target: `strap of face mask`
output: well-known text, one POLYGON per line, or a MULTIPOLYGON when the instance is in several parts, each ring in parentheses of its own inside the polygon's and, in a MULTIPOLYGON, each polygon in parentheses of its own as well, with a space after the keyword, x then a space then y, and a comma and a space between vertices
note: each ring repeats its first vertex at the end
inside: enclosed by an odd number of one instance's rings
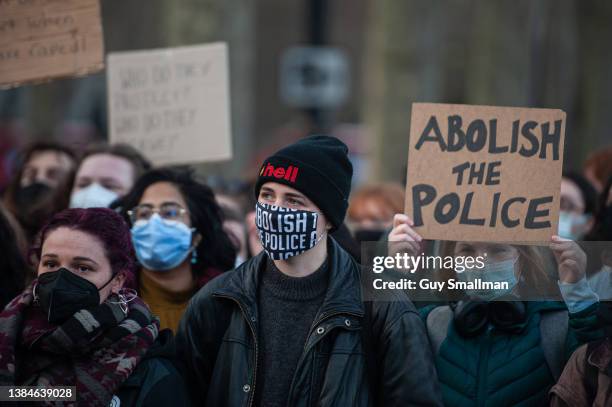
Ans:
POLYGON ((113 273, 110 279, 103 285, 99 288, 98 287, 98 292, 105 288, 118 274, 119 273, 113 273))
POLYGON ((192 243, 188 253, 189 254, 191 253, 196 249, 197 245, 198 244, 194 244, 193 240, 196 232, 197 232, 197 229, 193 227, 189 229, 191 229, 191 235, 192 243))
POLYGON ((327 233, 327 231, 324 231, 315 242, 313 246, 313 247, 317 245, 327 233))

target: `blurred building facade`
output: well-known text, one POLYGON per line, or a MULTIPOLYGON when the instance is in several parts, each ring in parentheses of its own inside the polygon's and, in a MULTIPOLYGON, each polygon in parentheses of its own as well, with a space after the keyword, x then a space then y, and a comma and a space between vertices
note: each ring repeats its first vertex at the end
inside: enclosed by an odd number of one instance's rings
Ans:
MULTIPOLYGON (((589 152, 611 143, 612 76, 608 74, 612 59, 608 38, 612 38, 612 5, 608 2, 569 0, 470 1, 316 0, 291 1, 273 0, 186 0, 179 2, 159 0, 101 1, 106 51, 145 49, 227 40, 230 48, 230 77, 234 160, 200 166, 203 173, 220 173, 237 177, 249 174, 262 157, 280 145, 310 133, 312 113, 288 106, 280 97, 279 80, 281 56, 292 46, 314 43, 340 48, 350 63, 349 97, 338 109, 325 113, 332 133, 346 140, 358 154, 363 178, 401 181, 405 174, 411 103, 418 101, 559 108, 567 111, 566 168, 579 169, 589 152), (313 39, 313 29, 320 35, 313 39)), ((103 73, 84 78, 59 80, 0 93, 0 155, 10 153, 10 147, 32 138, 53 137, 77 146, 106 137, 106 81, 103 73)))

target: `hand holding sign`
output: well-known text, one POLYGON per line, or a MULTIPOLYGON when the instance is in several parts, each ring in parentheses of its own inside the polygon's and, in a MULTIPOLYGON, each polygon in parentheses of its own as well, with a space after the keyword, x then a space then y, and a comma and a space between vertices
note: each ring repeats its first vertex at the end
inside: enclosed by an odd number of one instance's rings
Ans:
POLYGON ((412 227, 415 224, 409 216, 402 214, 396 214, 393 219, 393 228, 389 234, 388 239, 388 256, 394 256, 398 253, 408 253, 409 255, 416 256, 421 253, 422 249, 421 243, 423 239, 412 227))
POLYGON ((547 241, 557 226, 565 121, 565 114, 558 110, 434 104, 413 104, 408 166, 406 212, 414 221, 414 228, 426 239, 477 241, 492 240, 513 242, 524 241, 532 242, 547 241))
POLYGON ((558 267, 559 280, 563 283, 574 284, 586 276, 586 268, 587 258, 585 253, 576 242, 554 235, 551 240, 550 247, 556 259, 558 267))

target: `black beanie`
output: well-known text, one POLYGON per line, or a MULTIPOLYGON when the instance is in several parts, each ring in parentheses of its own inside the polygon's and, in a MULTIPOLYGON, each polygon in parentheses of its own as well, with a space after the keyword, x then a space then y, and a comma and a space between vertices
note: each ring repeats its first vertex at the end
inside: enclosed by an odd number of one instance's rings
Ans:
POLYGON ((352 165, 348 157, 348 147, 337 138, 325 136, 309 136, 280 150, 265 160, 260 170, 258 179, 255 186, 255 198, 257 199, 262 185, 267 182, 275 182, 289 186, 303 193, 318 206, 332 225, 332 232, 342 224, 347 210, 353 170, 352 165))

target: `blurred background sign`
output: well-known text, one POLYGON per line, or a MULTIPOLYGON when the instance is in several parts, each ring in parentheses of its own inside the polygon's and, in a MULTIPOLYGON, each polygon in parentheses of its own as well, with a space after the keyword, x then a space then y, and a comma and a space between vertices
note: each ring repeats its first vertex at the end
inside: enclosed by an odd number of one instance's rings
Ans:
POLYGON ((161 49, 109 53, 107 73, 110 139, 111 143, 127 143, 137 148, 156 165, 198 163, 230 159, 232 155, 227 45, 222 42, 161 49))
POLYGON ((300 108, 310 108, 331 109, 340 107, 347 98, 350 83, 348 62, 346 56, 338 49, 331 47, 291 47, 283 54, 281 62, 280 88, 282 100, 290 106, 300 108))
MULTIPOLYGON (((221 41, 228 42, 233 160, 197 165, 202 174, 221 173, 236 177, 255 174, 262 160, 277 149, 310 133, 321 132, 339 137, 347 128, 355 130, 364 146, 361 155, 369 180, 402 181, 405 175, 411 103, 432 102, 509 106, 552 107, 567 111, 564 170, 580 170, 591 152, 611 144, 612 107, 612 49, 608 44, 612 34, 612 2, 569 0, 540 0, 513 2, 495 2, 484 0, 459 0, 451 2, 425 2, 417 0, 304 0, 300 1, 268 0, 184 0, 180 3, 164 0, 99 1, 102 22, 105 52, 166 48, 221 41), (327 56, 308 57, 316 59, 301 69, 287 71, 289 84, 296 84, 299 100, 294 105, 285 100, 283 61, 296 46, 340 50, 350 64, 343 102, 339 91, 331 99, 312 95, 305 84, 334 81, 321 65, 327 56), (323 107, 298 107, 302 104, 323 103, 323 107)), ((56 80, 35 86, 25 85, 0 92, 0 190, 5 183, 2 176, 21 145, 34 140, 58 140, 80 151, 92 143, 108 140, 106 71, 86 76, 56 80)), ((38 1, 0 0, 0 38, 12 31, 8 8, 36 3, 54 7, 69 0, 38 1)), ((0 56, 0 78, 10 62, 0 56)), ((90 0, 70 0, 84 7, 90 0)), ((48 70, 49 64, 40 64, 39 68, 48 70)))
POLYGON ((29 82, 40 82, 59 77, 88 74, 103 69, 103 37, 100 16, 100 6, 98 0, 57 0, 52 2, 20 1, 0 1, 0 87, 5 88, 13 87, 29 82))

